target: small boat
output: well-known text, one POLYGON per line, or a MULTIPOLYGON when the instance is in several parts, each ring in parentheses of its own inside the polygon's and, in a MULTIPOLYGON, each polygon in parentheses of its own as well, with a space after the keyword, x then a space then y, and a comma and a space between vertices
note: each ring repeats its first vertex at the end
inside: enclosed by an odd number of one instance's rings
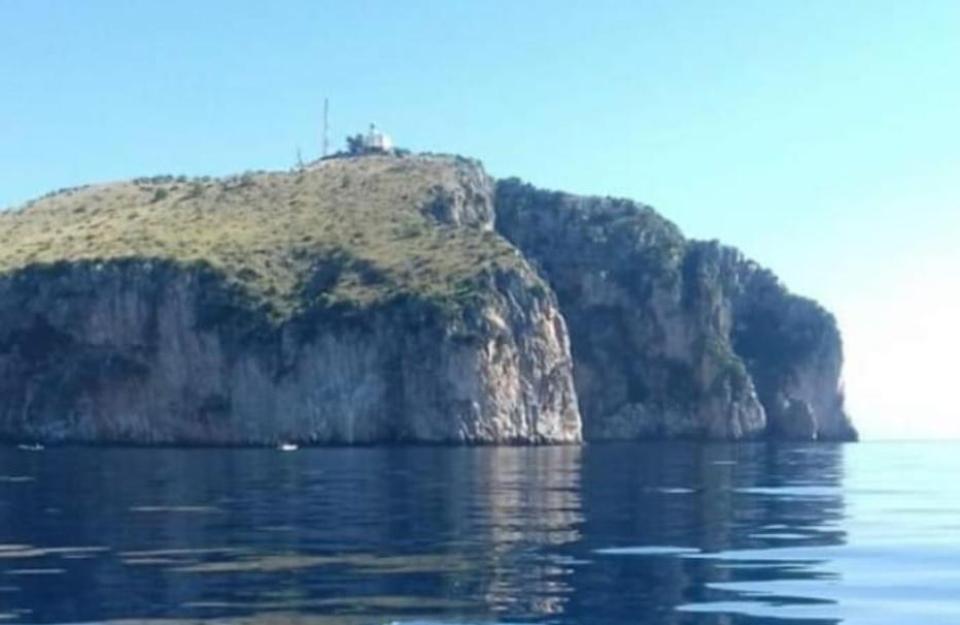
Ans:
POLYGON ((296 451, 299 449, 298 445, 291 443, 281 443, 278 448, 280 451, 289 452, 296 451))
POLYGON ((24 451, 37 452, 42 451, 46 448, 40 444, 21 444, 16 447, 20 450, 24 451))

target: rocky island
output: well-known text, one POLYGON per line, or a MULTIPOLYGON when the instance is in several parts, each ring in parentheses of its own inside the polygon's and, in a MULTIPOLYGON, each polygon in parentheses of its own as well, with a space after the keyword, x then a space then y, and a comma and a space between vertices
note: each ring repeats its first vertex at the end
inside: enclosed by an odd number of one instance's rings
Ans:
POLYGON ((395 442, 462 443, 570 443, 643 438, 853 440, 857 435, 843 407, 841 339, 833 317, 813 301, 791 294, 772 273, 719 243, 687 240, 675 226, 647 206, 623 199, 582 197, 534 188, 515 179, 493 180, 476 161, 454 156, 367 155, 323 160, 292 172, 251 173, 224 179, 167 176, 64 190, 0 214, 0 437, 16 440, 153 444, 361 444, 395 442))

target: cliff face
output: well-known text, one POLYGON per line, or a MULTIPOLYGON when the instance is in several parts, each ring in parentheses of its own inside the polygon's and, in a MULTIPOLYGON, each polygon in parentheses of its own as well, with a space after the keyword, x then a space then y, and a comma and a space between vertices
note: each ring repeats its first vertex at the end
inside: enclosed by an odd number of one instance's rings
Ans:
POLYGON ((858 434, 845 410, 842 377, 843 354, 841 337, 833 316, 814 301, 791 294, 773 273, 747 260, 736 250, 713 243, 691 243, 689 257, 702 266, 714 267, 731 308, 734 322, 730 336, 734 351, 741 357, 755 384, 768 417, 768 432, 772 437, 794 439, 855 440, 858 434))
POLYGON ((129 262, 103 265, 73 265, 28 272, 0 280, 0 434, 46 440, 120 441, 144 443, 272 443, 280 441, 363 443, 386 441, 479 442, 575 442, 580 440, 580 422, 570 377, 571 367, 564 323, 546 289, 531 289, 524 277, 509 273, 487 276, 485 298, 455 311, 444 311, 410 298, 365 311, 315 310, 273 326, 258 313, 237 305, 216 276, 200 270, 184 270, 161 264, 129 262))
MULTIPOLYGON (((566 328, 551 291, 510 247, 491 234, 492 183, 468 162, 398 163, 383 159, 300 174, 303 180, 279 174, 255 184, 271 191, 268 207, 302 203, 285 213, 287 223, 255 222, 246 211, 258 199, 233 197, 221 187, 200 190, 214 201, 199 205, 192 184, 164 195, 147 188, 142 195, 180 203, 157 207, 139 227, 108 235, 99 230, 86 248, 71 238, 93 209, 115 200, 115 190, 78 191, 55 206, 40 204, 8 218, 21 235, 14 242, 38 256, 57 243, 79 246, 50 252, 72 259, 11 267, 0 278, 0 435, 13 438, 151 443, 271 443, 282 441, 357 443, 396 441, 475 443, 581 441, 581 433, 566 328), (172 214, 178 220, 213 212, 221 239, 196 241, 207 246, 206 259, 196 261, 171 245, 155 245, 172 214), (346 211, 333 223, 312 223, 325 198, 310 196, 332 176, 343 202, 379 194, 398 203, 370 224, 361 209, 346 211), (289 228, 289 239, 268 250, 259 246, 256 227, 267 237, 289 228), (51 241, 65 227, 30 230, 31 225, 67 221, 66 237, 51 241), (288 184, 292 199, 279 191, 288 184)), ((109 221, 137 215, 136 197, 119 202, 109 221)), ((174 243, 196 234, 172 232, 174 243)))
POLYGON ((631 202, 544 192, 510 179, 495 184, 475 161, 452 157, 370 157, 326 161, 296 173, 250 174, 222 180, 161 177, 60 192, 0 216, 0 437, 52 441, 225 444, 278 442, 365 443, 400 441, 468 443, 543 443, 660 437, 848 439, 856 436, 842 408, 840 339, 833 318, 816 304, 789 294, 773 275, 718 244, 691 242, 650 208, 631 202))
POLYGON ((587 438, 685 437, 734 439, 763 436, 803 439, 852 439, 857 436, 845 413, 840 378, 843 351, 833 318, 816 304, 789 294, 771 273, 742 258, 738 251, 711 243, 686 241, 676 227, 645 206, 619 199, 581 197, 539 190, 512 179, 499 182, 496 200, 498 230, 536 264, 554 288, 570 329, 576 384, 587 438))

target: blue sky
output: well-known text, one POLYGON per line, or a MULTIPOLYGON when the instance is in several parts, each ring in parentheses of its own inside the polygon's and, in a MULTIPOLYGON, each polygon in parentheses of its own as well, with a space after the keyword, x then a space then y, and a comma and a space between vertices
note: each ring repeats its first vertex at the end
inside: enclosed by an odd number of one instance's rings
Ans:
POLYGON ((628 196, 652 204, 694 237, 722 239, 771 267, 797 292, 815 297, 838 314, 847 343, 847 388, 854 417, 867 436, 960 436, 960 416, 952 390, 960 339, 960 1, 826 1, 500 1, 321 2, 316 0, 253 1, 1 0, 0 5, 0 206, 12 206, 56 187, 162 173, 209 174, 290 167, 299 147, 307 157, 319 152, 322 100, 330 97, 333 143, 375 120, 410 149, 461 153, 482 159, 492 173, 577 192, 628 196))

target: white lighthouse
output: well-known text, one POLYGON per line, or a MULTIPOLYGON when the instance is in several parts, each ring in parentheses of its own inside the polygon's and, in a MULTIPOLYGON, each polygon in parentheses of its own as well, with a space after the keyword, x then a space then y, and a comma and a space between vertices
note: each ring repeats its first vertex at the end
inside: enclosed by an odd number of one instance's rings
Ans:
POLYGON ((390 152, 393 148, 393 142, 389 135, 379 130, 374 123, 371 123, 367 134, 363 136, 363 147, 365 151, 372 152, 390 152))

